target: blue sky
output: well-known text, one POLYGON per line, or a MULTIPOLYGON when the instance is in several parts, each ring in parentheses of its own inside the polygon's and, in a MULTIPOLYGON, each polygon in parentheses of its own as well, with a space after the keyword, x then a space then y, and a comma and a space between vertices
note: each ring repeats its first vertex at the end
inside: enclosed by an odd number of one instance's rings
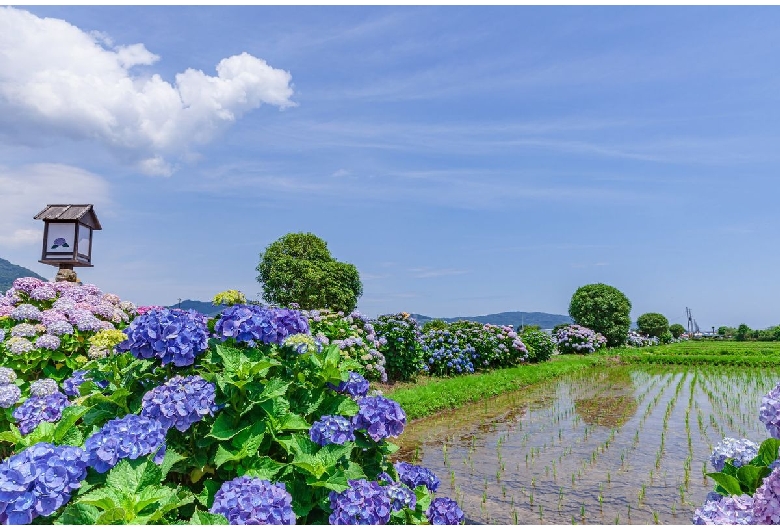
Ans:
POLYGON ((372 316, 401 310, 442 317, 518 310, 566 313, 572 292, 585 283, 604 282, 620 288, 633 302, 632 317, 655 310, 683 324, 687 305, 702 328, 741 323, 760 328, 780 323, 780 248, 777 244, 780 82, 777 64, 780 12, 776 7, 51 7, 0 8, 0 189, 0 256, 52 278, 55 269, 38 263, 42 225, 31 218, 48 202, 94 202, 104 230, 95 234, 92 269, 80 270, 80 278, 140 304, 172 304, 179 298, 208 299, 221 289, 236 288, 253 297, 261 290, 255 279, 259 252, 287 232, 311 231, 326 240, 334 257, 357 265, 365 287, 358 309, 372 316))

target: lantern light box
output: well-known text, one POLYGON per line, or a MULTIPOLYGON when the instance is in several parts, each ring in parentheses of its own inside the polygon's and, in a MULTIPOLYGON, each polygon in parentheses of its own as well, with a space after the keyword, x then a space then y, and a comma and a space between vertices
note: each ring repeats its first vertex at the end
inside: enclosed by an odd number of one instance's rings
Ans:
POLYGON ((33 218, 43 220, 45 224, 44 230, 42 256, 40 262, 56 266, 77 267, 91 267, 92 232, 102 229, 91 204, 70 205, 60 204, 50 204, 33 218))

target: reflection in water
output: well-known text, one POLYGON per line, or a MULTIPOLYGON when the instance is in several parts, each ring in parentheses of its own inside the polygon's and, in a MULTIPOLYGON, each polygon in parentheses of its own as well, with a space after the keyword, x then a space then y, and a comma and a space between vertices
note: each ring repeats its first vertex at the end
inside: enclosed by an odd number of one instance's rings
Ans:
POLYGON ((635 389, 628 367, 620 367, 607 371, 601 371, 593 378, 594 386, 592 392, 585 392, 591 397, 583 397, 575 400, 575 412, 589 425, 595 425, 612 428, 619 427, 626 423, 637 411, 638 406, 635 395, 635 389))
POLYGON ((507 524, 646 524, 659 523, 689 524, 692 513, 714 485, 702 474, 713 470, 702 467, 713 447, 725 436, 746 437, 759 442, 768 436, 756 416, 761 397, 776 383, 780 370, 766 370, 703 368, 616 367, 594 369, 481 402, 410 424, 397 443, 402 447, 395 459, 415 462, 430 468, 442 479, 438 495, 456 498, 471 521, 482 523, 507 524))

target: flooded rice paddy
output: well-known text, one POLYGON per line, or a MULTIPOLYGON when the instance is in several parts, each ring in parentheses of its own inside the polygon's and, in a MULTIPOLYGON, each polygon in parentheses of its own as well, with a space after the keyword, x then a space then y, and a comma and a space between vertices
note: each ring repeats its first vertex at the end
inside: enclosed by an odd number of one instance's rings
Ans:
POLYGON ((592 369, 409 424, 400 440, 397 458, 431 468, 442 481, 437 494, 457 499, 471 523, 497 524, 690 524, 693 512, 715 486, 704 474, 713 471, 708 461, 713 447, 725 437, 745 437, 759 443, 769 436, 757 417, 761 398, 780 380, 780 369, 698 367, 615 367, 592 369))

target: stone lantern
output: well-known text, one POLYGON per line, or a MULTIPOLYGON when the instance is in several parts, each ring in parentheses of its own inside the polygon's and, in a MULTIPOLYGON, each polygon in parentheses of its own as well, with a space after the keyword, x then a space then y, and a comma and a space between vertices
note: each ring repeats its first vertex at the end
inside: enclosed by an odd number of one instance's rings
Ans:
POLYGON ((92 267, 91 261, 92 239, 93 231, 102 229, 91 204, 50 204, 33 218, 43 220, 45 224, 43 238, 42 256, 39 262, 59 267, 55 281, 78 281, 73 267, 92 267))

